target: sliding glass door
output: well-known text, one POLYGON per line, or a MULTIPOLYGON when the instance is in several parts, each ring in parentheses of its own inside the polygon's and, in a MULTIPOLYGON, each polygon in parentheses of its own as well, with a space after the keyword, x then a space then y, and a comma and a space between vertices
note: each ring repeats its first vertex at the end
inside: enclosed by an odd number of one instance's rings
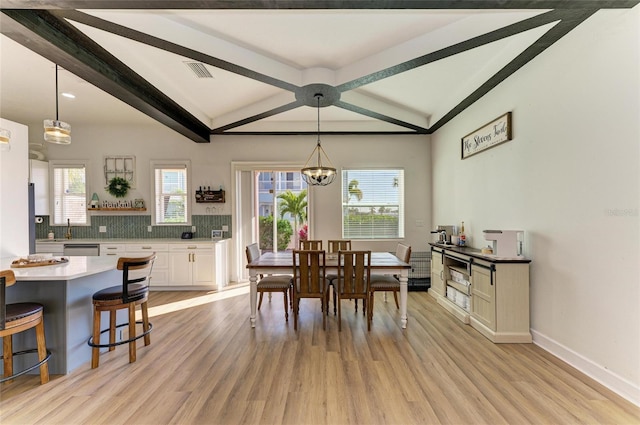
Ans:
POLYGON ((255 188, 254 198, 256 201, 254 214, 258 219, 258 242, 262 252, 270 251, 274 252, 291 250, 296 248, 300 237, 306 237, 308 227, 307 223, 308 217, 308 205, 307 186, 298 170, 255 170, 254 174, 255 188))

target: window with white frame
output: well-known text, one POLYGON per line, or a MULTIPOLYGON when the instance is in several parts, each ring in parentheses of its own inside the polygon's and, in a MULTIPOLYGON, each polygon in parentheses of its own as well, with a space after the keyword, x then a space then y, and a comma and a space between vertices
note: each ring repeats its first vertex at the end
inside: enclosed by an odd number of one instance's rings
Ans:
POLYGON ((87 184, 86 161, 51 161, 50 164, 52 199, 53 207, 51 211, 50 224, 55 225, 66 225, 69 223, 73 225, 88 225, 87 202, 87 184))
POLYGON ((151 170, 154 187, 153 217, 155 225, 181 225, 190 224, 189 191, 190 161, 186 161, 166 162, 152 162, 151 170))
POLYGON ((342 176, 342 237, 346 239, 391 239, 404 238, 404 169, 342 169, 342 176))

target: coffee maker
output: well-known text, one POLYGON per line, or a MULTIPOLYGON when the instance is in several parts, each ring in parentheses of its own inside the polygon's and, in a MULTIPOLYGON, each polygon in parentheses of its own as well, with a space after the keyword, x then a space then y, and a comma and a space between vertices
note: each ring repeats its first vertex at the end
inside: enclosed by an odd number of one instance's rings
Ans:
POLYGON ((435 231, 431 231, 432 234, 438 233, 438 239, 436 243, 447 245, 452 245, 451 238, 454 231, 454 225, 438 225, 435 231))
POLYGON ((524 231, 516 230, 483 230, 484 239, 492 242, 493 246, 492 246, 494 255, 502 257, 521 257, 522 253, 524 238, 524 231))

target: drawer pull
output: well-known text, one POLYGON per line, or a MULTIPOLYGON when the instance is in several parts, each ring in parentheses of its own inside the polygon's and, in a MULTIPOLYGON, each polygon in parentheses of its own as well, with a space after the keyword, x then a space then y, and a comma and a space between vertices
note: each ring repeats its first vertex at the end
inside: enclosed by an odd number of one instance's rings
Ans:
POLYGON ((144 249, 152 249, 152 247, 146 246, 144 246, 140 248, 144 249))

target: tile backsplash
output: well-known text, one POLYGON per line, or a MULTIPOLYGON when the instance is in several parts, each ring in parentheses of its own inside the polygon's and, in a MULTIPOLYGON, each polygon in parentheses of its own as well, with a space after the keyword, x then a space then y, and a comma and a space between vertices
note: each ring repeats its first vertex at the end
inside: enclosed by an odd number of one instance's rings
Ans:
MULTIPOLYGON (((72 234, 74 239, 129 239, 180 238, 182 232, 190 232, 192 226, 152 226, 150 215, 91 215, 91 226, 72 226, 72 234), (106 232, 98 232, 101 226, 106 227, 106 232), (148 230, 148 226, 151 226, 151 233, 148 230)), ((228 226, 229 231, 224 233, 225 238, 231 238, 231 215, 192 215, 192 225, 196 227, 195 238, 211 238, 211 230, 222 230, 222 226, 228 226)), ((55 239, 63 239, 67 230, 66 226, 49 226, 49 216, 38 216, 43 218, 43 222, 36 225, 36 239, 46 239, 49 231, 53 230, 55 239)))

